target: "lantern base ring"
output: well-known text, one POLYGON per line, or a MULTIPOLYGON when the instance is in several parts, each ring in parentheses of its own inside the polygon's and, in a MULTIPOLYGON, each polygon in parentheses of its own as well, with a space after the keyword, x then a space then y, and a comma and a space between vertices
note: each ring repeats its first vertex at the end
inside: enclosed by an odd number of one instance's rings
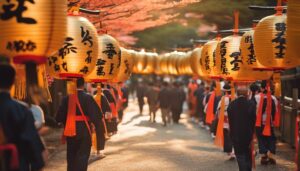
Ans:
POLYGON ((63 73, 59 74, 59 77, 64 78, 79 78, 83 77, 83 74, 71 73, 63 73))
POLYGON ((91 79, 90 82, 96 83, 100 83, 107 82, 109 81, 106 79, 91 79))
POLYGON ((13 62, 16 64, 23 64, 33 62, 31 63, 39 64, 43 64, 47 62, 47 57, 43 56, 35 55, 17 55, 19 56, 15 56, 13 59, 13 62))

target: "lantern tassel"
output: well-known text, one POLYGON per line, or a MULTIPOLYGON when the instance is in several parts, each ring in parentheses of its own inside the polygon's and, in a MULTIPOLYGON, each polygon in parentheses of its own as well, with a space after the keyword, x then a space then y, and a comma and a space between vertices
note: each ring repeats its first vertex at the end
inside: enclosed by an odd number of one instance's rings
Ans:
POLYGON ((221 105, 219 119, 217 129, 215 141, 214 140, 215 145, 222 148, 224 144, 224 134, 223 130, 224 124, 224 120, 225 104, 225 96, 223 96, 221 100, 221 105))
POLYGON ((216 95, 215 91, 213 91, 210 96, 208 103, 207 111, 206 115, 207 113, 206 119, 206 123, 208 124, 212 124, 212 122, 214 118, 214 107, 215 93, 216 95))
POLYGON ((76 99, 78 98, 77 96, 77 92, 76 87, 77 89, 76 81, 75 79, 71 79, 73 80, 67 82, 67 88, 69 96, 68 103, 68 109, 66 125, 64 131, 64 136, 69 137, 77 136, 76 135, 76 99))

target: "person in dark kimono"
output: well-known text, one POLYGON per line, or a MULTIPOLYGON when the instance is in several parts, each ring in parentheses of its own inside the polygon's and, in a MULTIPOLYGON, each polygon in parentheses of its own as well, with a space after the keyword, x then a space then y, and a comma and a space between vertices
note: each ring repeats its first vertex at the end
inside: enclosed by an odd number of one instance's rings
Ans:
POLYGON ((186 98, 185 95, 184 91, 181 89, 179 83, 175 82, 173 87, 170 91, 170 97, 171 109, 173 122, 177 124, 179 123, 181 113, 183 112, 183 104, 186 98))
POLYGON ((199 124, 200 126, 204 126, 204 108, 203 104, 204 94, 205 91, 204 86, 205 86, 203 80, 200 85, 196 90, 194 93, 194 95, 196 98, 196 114, 198 119, 199 117, 199 124))
POLYGON ((158 101, 159 87, 158 87, 152 83, 150 83, 149 86, 148 90, 146 94, 147 100, 147 102, 149 106, 149 121, 154 123, 156 122, 155 117, 156 119, 156 113, 158 106, 157 107, 158 101))
POLYGON ((256 113, 257 117, 256 124, 256 135, 258 140, 259 152, 262 155, 261 160, 261 164, 263 165, 272 164, 276 164, 276 160, 275 160, 274 156, 276 153, 276 137, 275 135, 273 122, 274 122, 276 112, 277 108, 276 107, 278 102, 276 98, 276 97, 271 94, 271 90, 267 90, 267 84, 264 80, 261 84, 261 93, 255 95, 256 107, 257 108, 256 113), (269 124, 270 134, 268 134, 264 131, 266 131, 267 124, 269 124), (270 118, 268 118, 268 107, 270 111, 270 118), (269 97, 270 101, 268 103, 268 99, 269 97), (267 104, 270 103, 270 105, 267 104))
POLYGON ((92 142, 92 135, 91 130, 92 124, 95 129, 97 140, 97 151, 103 150, 105 143, 105 130, 104 125, 102 121, 103 114, 92 96, 84 92, 84 78, 77 78, 77 95, 69 95, 63 99, 57 113, 56 117, 57 123, 62 123, 65 127, 64 135, 66 136, 67 148, 67 171, 86 171, 88 166, 88 160, 90 155, 92 142), (73 124, 70 116, 75 115, 75 135, 71 136, 66 134, 66 130, 70 130, 69 125, 73 124), (68 106, 71 100, 79 101, 76 104, 76 110, 75 114, 69 113, 70 108, 68 106))
POLYGON ((107 118, 106 119, 107 130, 110 135, 116 134, 117 130, 117 118, 118 116, 116 106, 116 98, 112 89, 111 90, 111 86, 107 84, 108 85, 102 84, 102 91, 108 102, 110 107, 111 112, 111 116, 107 118))
POLYGON ((243 87, 238 87, 237 91, 238 97, 230 103, 227 109, 228 115, 230 135, 231 139, 233 143, 235 153, 240 171, 251 171, 252 165, 252 156, 251 143, 253 138, 253 134, 255 125, 256 115, 256 107, 254 102, 247 99, 247 88, 243 87))
POLYGON ((146 88, 142 82, 139 82, 137 87, 137 91, 136 91, 138 102, 140 115, 144 114, 143 113, 143 107, 145 103, 144 100, 146 89, 146 88))
POLYGON ((170 90, 167 82, 163 82, 162 87, 160 90, 158 97, 158 103, 161 110, 162 116, 163 126, 167 126, 167 122, 169 124, 171 123, 171 119, 170 108, 171 107, 170 100, 170 90))
POLYGON ((1 63, 0 66, 0 134, 0 170, 7 171, 32 171, 41 170, 45 165, 46 152, 43 144, 35 127, 33 115, 29 109, 25 106, 19 103, 10 96, 10 90, 14 82, 16 73, 13 67, 6 63, 1 63))

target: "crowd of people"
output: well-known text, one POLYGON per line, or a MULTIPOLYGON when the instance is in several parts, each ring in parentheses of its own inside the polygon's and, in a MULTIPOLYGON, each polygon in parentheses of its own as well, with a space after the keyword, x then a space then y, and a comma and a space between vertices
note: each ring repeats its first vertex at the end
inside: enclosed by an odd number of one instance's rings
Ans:
MULTIPOLYGON (((188 113, 193 121, 199 124, 201 128, 209 130, 216 145, 223 147, 224 152, 228 154, 230 160, 237 160, 240 170, 245 171, 252 170, 254 151, 254 136, 257 140, 262 165, 277 164, 274 156, 276 152, 276 140, 274 129, 278 124, 279 117, 278 102, 273 93, 272 85, 268 82, 253 83, 248 87, 244 85, 233 86, 226 82, 222 87, 222 93, 218 93, 216 83, 206 84, 202 81, 199 85, 196 81, 191 81, 186 88, 181 82, 173 82, 151 83, 147 85, 139 81, 137 88, 137 95, 140 112, 142 115, 146 97, 149 108, 149 122, 156 122, 156 112, 160 109, 164 127, 172 123, 179 124, 185 101, 188 101, 188 113)), ((56 115, 56 121, 64 128, 63 139, 67 145, 67 167, 69 171, 86 170, 92 145, 98 155, 104 157, 104 153, 100 153, 105 147, 105 141, 118 132, 118 124, 122 121, 124 110, 128 105, 129 97, 129 91, 126 85, 99 84, 88 87, 83 78, 78 78, 76 82, 77 86, 76 93, 69 95, 62 100, 56 115)), ((24 102, 14 100, 10 94, 10 90, 14 83, 16 73, 13 67, 6 62, 0 61, 0 106, 1 110, 0 121, 0 150, 5 152, 0 159, 0 170, 39 170, 44 167, 47 157, 47 150, 45 144, 40 137, 43 133, 44 118, 42 110, 39 106, 38 96, 28 96, 24 102)))
POLYGON ((149 118, 150 122, 156 122, 156 112, 160 108, 163 126, 166 126, 172 122, 178 125, 185 101, 188 103, 188 113, 192 122, 198 123, 200 127, 209 131, 214 142, 217 146, 222 147, 224 152, 229 155, 229 160, 237 160, 239 167, 241 171, 246 171, 250 170, 254 164, 254 155, 258 155, 254 147, 254 142, 258 142, 258 150, 261 156, 260 162, 262 165, 277 164, 274 156, 276 153, 276 139, 274 129, 279 123, 280 112, 278 108, 279 103, 274 95, 273 87, 269 82, 265 81, 232 86, 229 82, 224 82, 220 93, 218 93, 216 82, 212 82, 206 85, 204 81, 197 83, 194 79, 185 87, 179 82, 170 83, 168 82, 159 82, 146 84, 140 81, 137 87, 137 95, 140 112, 142 116, 145 100, 149 106, 149 118))
MULTIPOLYGON (((89 157, 93 146, 96 152, 99 157, 106 157, 100 151, 104 150, 106 140, 118 132, 117 126, 122 120, 124 111, 128 105, 128 97, 129 95, 127 86, 122 84, 114 85, 106 83, 107 84, 91 85, 89 89, 83 78, 78 78, 76 81, 76 88, 74 92, 62 99, 61 104, 58 109, 56 115, 56 122, 64 129, 62 139, 62 143, 66 143, 67 149, 67 171, 82 171, 87 170, 89 157)), ((48 158, 48 153, 46 145, 41 136, 46 132, 44 125, 45 121, 43 111, 39 106, 40 96, 38 87, 30 87, 26 99, 23 101, 16 100, 11 96, 10 92, 16 78, 16 70, 10 65, 10 61, 4 57, 0 59, 0 107, 1 111, 0 118, 0 170, 11 171, 35 171, 42 170, 48 158)))

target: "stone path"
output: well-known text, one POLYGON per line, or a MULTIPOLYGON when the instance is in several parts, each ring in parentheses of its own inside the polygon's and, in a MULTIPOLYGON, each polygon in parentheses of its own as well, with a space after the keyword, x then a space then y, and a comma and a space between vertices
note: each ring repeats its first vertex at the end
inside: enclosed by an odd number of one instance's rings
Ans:
MULTIPOLYGON (((92 171, 164 171, 174 171, 181 170, 186 171, 190 170, 205 171, 238 171, 236 161, 229 161, 227 156, 219 149, 215 147, 207 131, 188 121, 184 114, 180 125, 171 125, 162 128, 160 116, 160 112, 158 112, 157 123, 149 123, 148 118, 145 111, 145 116, 139 116, 136 103, 131 102, 130 106, 127 110, 123 123, 119 127, 119 133, 113 137, 107 144, 105 152, 108 157, 94 162, 89 165, 89 170, 92 171)), ((295 166, 292 160, 294 155, 293 149, 289 148, 286 144, 279 143, 278 146, 277 166, 263 166, 257 165, 257 171, 276 171, 295 170, 295 166)), ((47 166, 46 171, 62 171, 66 170, 65 148, 61 148, 61 150, 53 156, 47 166)), ((256 159, 258 164, 259 158, 256 159)))

